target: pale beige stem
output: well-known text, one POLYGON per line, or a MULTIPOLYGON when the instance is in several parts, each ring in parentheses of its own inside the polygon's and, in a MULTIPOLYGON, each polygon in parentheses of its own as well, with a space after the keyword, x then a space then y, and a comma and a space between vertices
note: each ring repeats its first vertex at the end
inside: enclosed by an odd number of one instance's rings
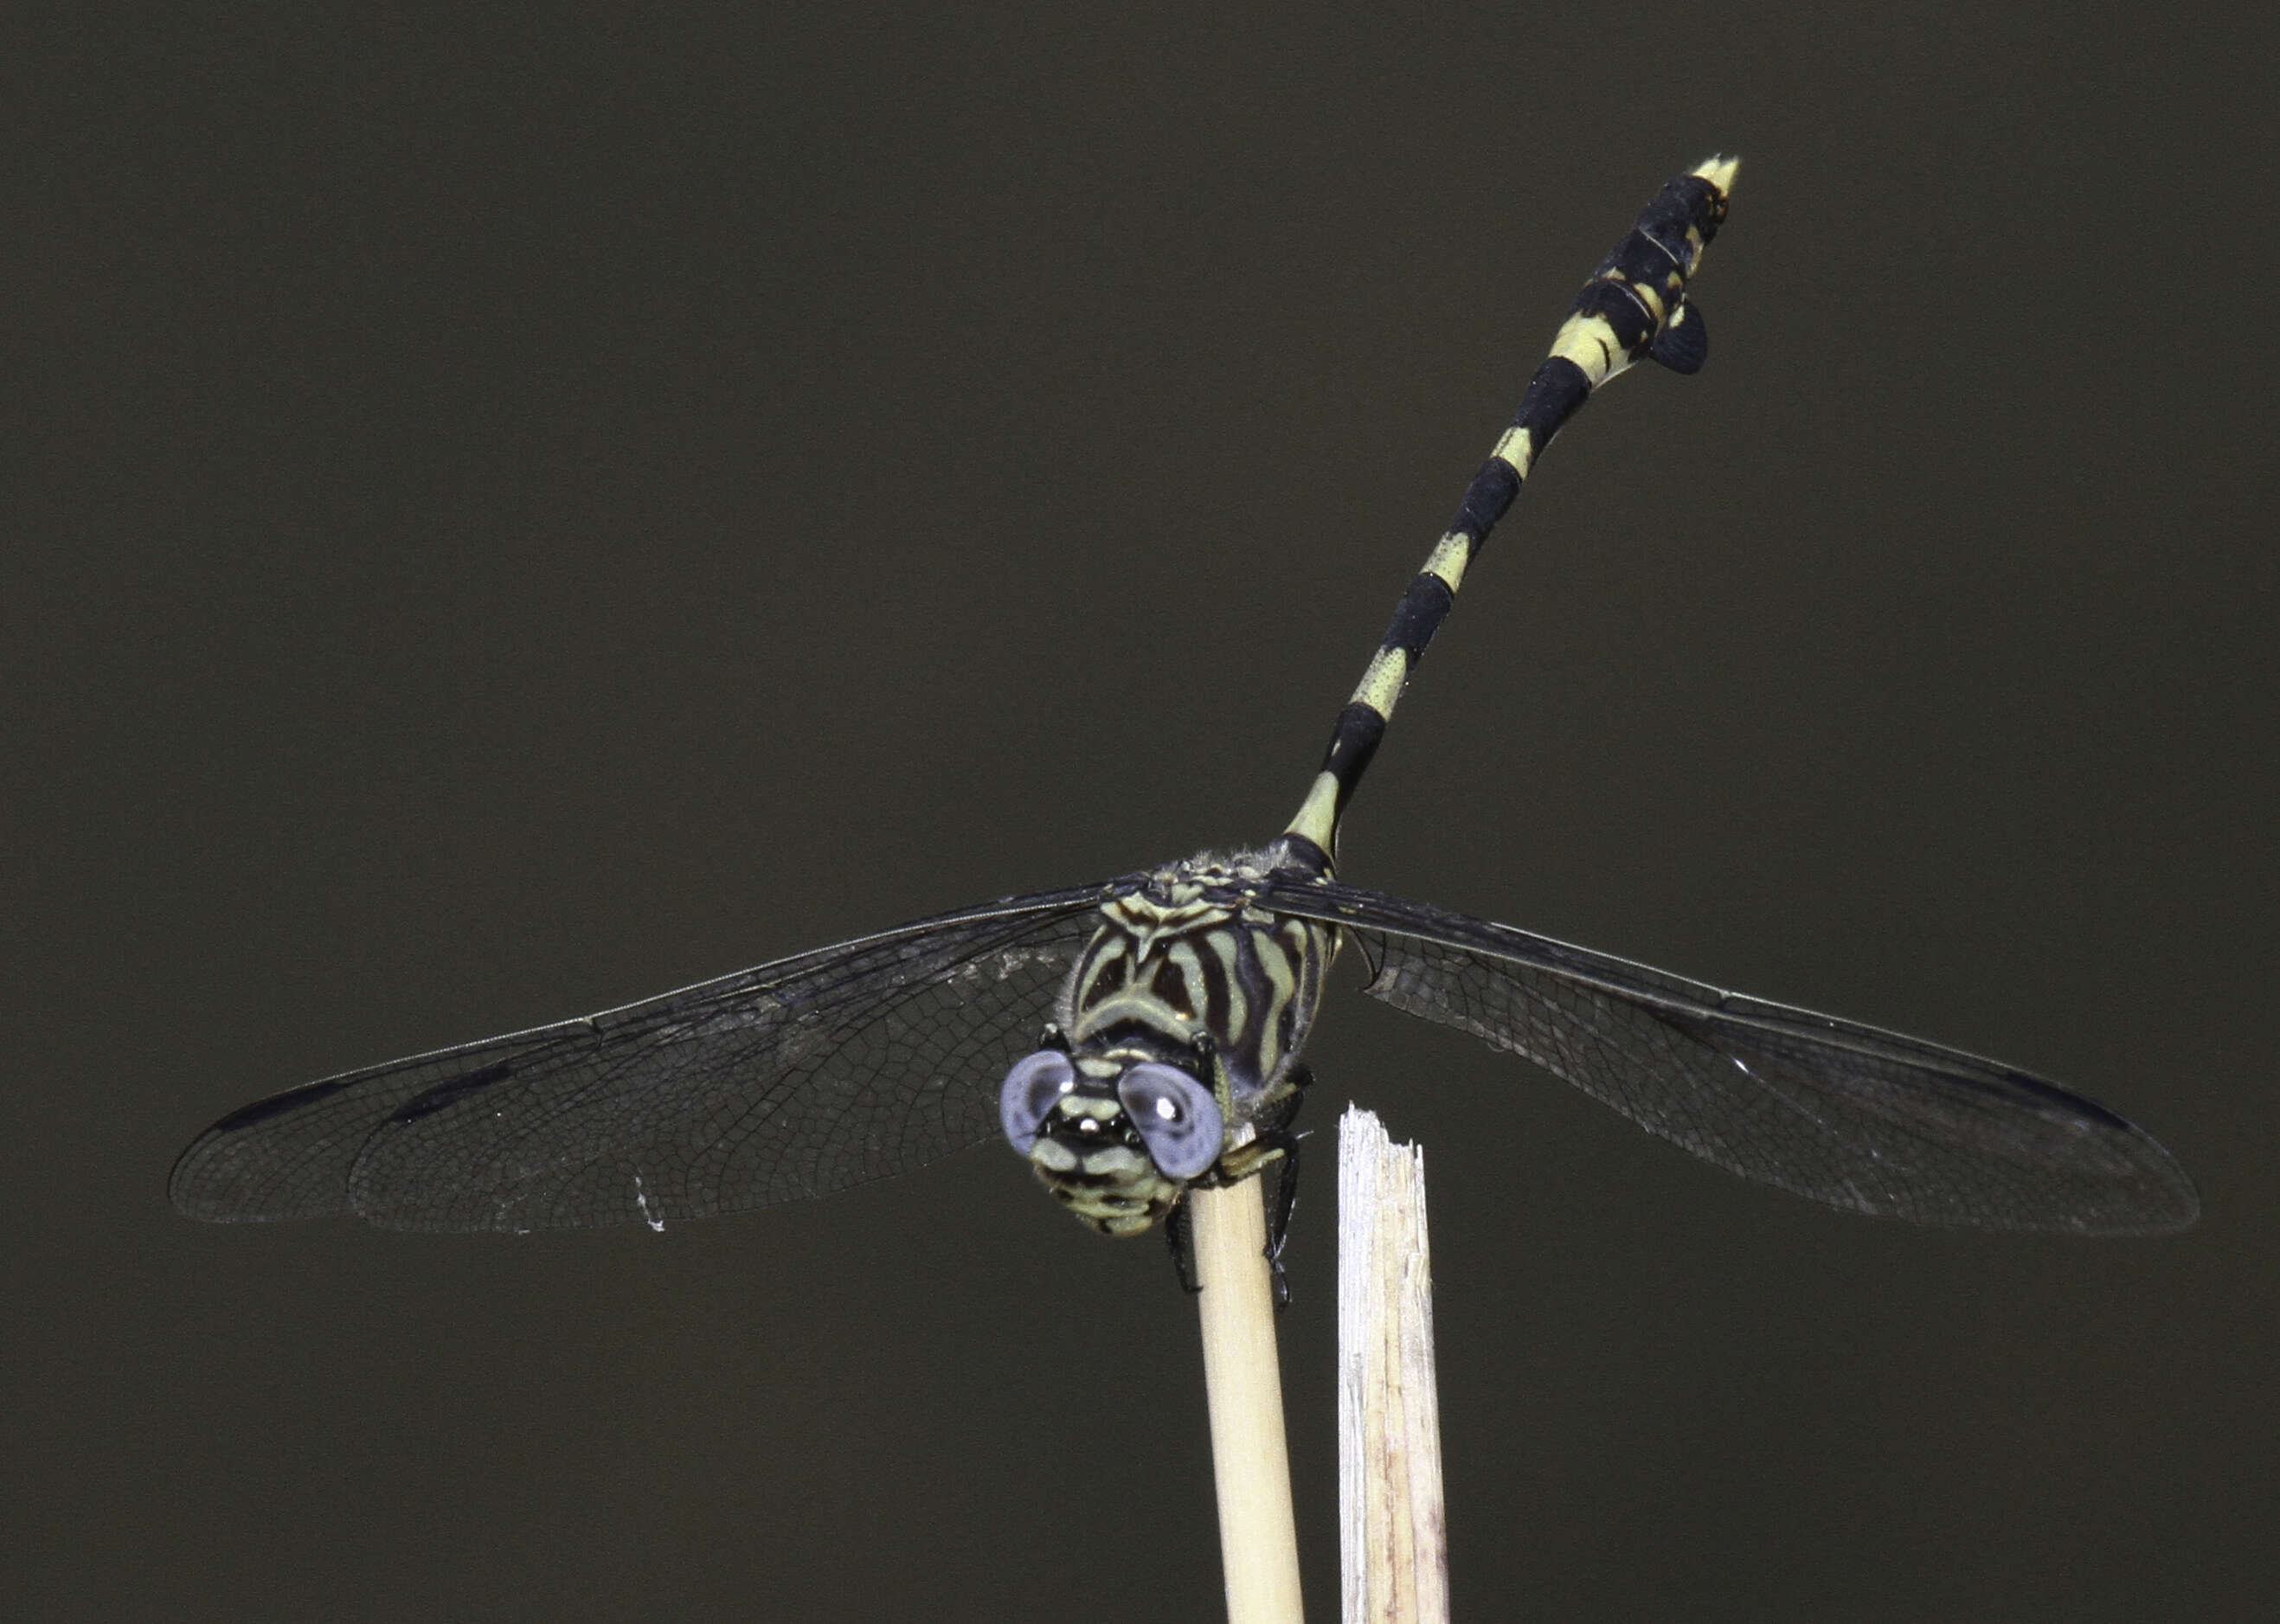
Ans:
POLYGON ((1265 1223, 1260 1179, 1252 1178, 1224 1189, 1195 1189, 1189 1193, 1213 1442, 1229 1624, 1302 1624, 1299 1577, 1271 1290, 1264 1250, 1265 1223))

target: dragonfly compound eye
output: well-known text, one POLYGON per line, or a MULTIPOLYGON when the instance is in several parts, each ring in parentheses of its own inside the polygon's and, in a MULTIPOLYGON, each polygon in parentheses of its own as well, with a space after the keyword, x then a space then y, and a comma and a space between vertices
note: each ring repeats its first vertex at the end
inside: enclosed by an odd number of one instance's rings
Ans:
POLYGON ((1047 1049, 1027 1057, 1013 1066, 1001 1087, 1000 1104, 1001 1124, 1005 1136, 1017 1152, 1026 1156, 1037 1138, 1040 1127, 1059 1099, 1075 1087, 1075 1070, 1067 1054, 1047 1049))
POLYGON ((1211 1093, 1188 1074, 1166 1065, 1144 1062, 1129 1066, 1119 1079, 1116 1092, 1128 1117, 1161 1172, 1171 1178, 1185 1180, 1199 1176, 1216 1161, 1223 1148, 1224 1127, 1221 1112, 1211 1093))

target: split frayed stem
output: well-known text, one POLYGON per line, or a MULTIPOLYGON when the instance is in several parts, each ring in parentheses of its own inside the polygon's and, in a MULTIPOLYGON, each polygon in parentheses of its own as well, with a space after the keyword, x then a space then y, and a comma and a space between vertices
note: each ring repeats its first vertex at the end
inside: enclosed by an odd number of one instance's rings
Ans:
POLYGON ((1343 1618, 1350 1624, 1445 1624, 1448 1618, 1446 1542, 1431 1312, 1430 1270, 1421 1151, 1392 1143, 1375 1115, 1351 1106, 1339 1123, 1339 1448, 1343 1618))

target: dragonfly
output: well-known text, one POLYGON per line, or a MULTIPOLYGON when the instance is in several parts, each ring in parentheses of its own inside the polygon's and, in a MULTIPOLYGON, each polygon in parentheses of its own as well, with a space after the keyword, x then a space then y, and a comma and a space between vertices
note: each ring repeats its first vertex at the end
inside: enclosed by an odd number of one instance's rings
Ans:
POLYGON ((1000 899, 820 949, 591 1015, 350 1071, 252 1103, 216 1121, 179 1158, 169 1191, 181 1212, 206 1221, 279 1220, 341 1213, 406 1231, 522 1231, 702 1218, 827 1195, 1001 1137, 1067 1212, 1109 1236, 1182 1228, 1184 1194, 1278 1170, 1268 1251, 1280 1252, 1296 1188, 1296 1113, 1313 1075, 1303 1057, 1334 958, 1348 947, 1365 963, 1367 996, 1530 1061, 1702 1159, 1833 1207, 1932 1225, 2103 1235, 2172 1232, 2195 1221, 2199 1202, 2189 1176, 2155 1139, 2094 1100, 2008 1065, 1854 1022, 1737 994, 1545 936, 1346 883, 1334 862, 1341 823, 1399 698, 1485 542, 1545 447, 1599 387, 1642 358, 1691 375, 1707 358, 1706 330, 1690 283, 1726 215, 1738 160, 1718 157, 1668 182, 1591 274, 1336 719, 1326 757, 1288 827, 1261 848, 1198 856, 1103 881, 1000 899))

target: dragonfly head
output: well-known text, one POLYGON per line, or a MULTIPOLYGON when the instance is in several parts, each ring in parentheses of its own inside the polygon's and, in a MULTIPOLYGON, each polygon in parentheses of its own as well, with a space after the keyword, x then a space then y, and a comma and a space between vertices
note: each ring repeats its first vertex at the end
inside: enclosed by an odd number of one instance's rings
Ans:
POLYGON ((1209 1170, 1222 1153, 1225 1130, 1222 1114, 1211 1091, 1188 1072, 1154 1059, 1077 1059, 1059 1049, 1045 1049, 1024 1058, 1010 1070, 1000 1090, 1001 1123, 1009 1143, 1029 1161, 1039 1180, 1081 1220, 1103 1234, 1122 1236, 1144 1232, 1167 1216, 1190 1182, 1209 1170))

